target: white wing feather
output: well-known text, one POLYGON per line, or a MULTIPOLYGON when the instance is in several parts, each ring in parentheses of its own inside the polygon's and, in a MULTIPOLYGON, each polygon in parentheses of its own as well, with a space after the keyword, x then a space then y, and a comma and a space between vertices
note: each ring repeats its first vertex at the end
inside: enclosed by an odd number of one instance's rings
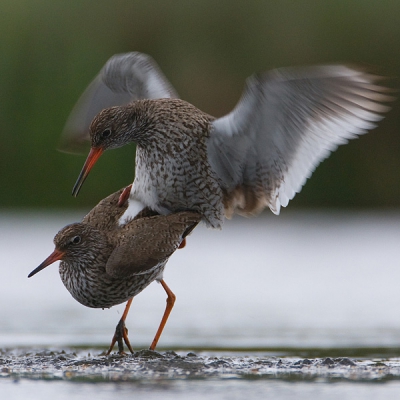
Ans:
POLYGON ((260 211, 266 205, 276 214, 299 192, 318 164, 340 145, 372 129, 389 107, 380 103, 392 100, 386 93, 388 89, 375 84, 377 77, 343 66, 339 65, 275 70, 260 76, 254 76, 248 79, 242 98, 231 113, 213 121, 211 135, 208 145, 209 162, 219 177, 226 194, 237 193, 228 215, 237 210, 249 214, 260 211), (246 203, 248 198, 256 199, 257 204, 249 207, 246 203))

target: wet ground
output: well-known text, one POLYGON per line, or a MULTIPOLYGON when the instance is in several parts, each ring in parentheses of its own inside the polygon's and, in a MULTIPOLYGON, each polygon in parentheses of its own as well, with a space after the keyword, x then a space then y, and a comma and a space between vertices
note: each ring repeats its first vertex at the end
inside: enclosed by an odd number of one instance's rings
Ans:
POLYGON ((400 358, 376 358, 372 359, 347 357, 300 358, 292 356, 280 357, 233 352, 228 352, 224 355, 176 351, 157 352, 148 350, 142 350, 135 353, 123 356, 115 354, 108 356, 99 353, 98 349, 84 350, 79 349, 55 350, 20 350, 2 350, 0 357, 0 378, 14 380, 27 379, 60 380, 82 382, 146 382, 176 379, 244 379, 248 380, 267 379, 281 379, 291 381, 340 381, 383 382, 391 380, 400 380, 400 358))
POLYGON ((132 355, 121 356, 115 354, 107 357, 101 354, 99 349, 70 348, 65 350, 23 349, 0 351, 0 392, 3 399, 83 399, 159 399, 167 400, 230 399, 309 399, 330 400, 398 398, 400 391, 400 357, 387 357, 388 354, 399 353, 400 349, 296 349, 294 353, 312 354, 328 353, 334 357, 302 357, 290 355, 288 350, 284 356, 269 355, 274 351, 205 351, 194 352, 168 350, 159 352, 141 350, 132 355), (381 353, 380 357, 336 357, 335 355, 355 352, 372 355, 381 353))

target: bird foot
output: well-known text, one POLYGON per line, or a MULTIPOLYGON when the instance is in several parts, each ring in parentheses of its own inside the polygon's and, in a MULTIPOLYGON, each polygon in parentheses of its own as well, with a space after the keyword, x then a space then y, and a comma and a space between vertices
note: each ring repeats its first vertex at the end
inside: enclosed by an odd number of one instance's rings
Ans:
POLYGON ((130 185, 125 188, 122 192, 119 198, 118 202, 118 206, 121 207, 123 206, 128 199, 131 191, 132 185, 131 183, 130 185))
POLYGON ((111 352, 113 350, 115 343, 118 343, 118 353, 121 355, 127 355, 124 351, 124 341, 128 348, 131 353, 133 354, 134 352, 131 346, 128 336, 128 330, 125 325, 125 322, 122 318, 117 325, 116 328, 115 333, 114 335, 111 343, 109 349, 106 354, 108 356, 111 352))

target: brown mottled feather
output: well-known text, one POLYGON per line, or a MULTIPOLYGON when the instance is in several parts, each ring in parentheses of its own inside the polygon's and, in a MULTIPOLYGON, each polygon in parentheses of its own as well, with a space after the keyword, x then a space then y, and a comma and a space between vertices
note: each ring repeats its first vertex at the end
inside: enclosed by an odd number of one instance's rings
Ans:
MULTIPOLYGON (((156 215, 150 209, 145 209, 134 219, 121 226, 118 221, 127 206, 118 207, 118 203, 122 189, 104 199, 92 210, 85 216, 81 223, 74 223, 63 228, 55 237, 54 242, 57 250, 63 253, 59 269, 61 279, 68 290, 77 301, 86 306, 97 308, 108 308, 126 301, 135 296, 153 281, 162 279, 163 271, 169 258, 179 246, 186 236, 201 220, 201 215, 197 213, 184 211, 166 216, 156 215), (79 237, 76 243, 73 241, 79 237)), ((41 270, 41 265, 31 275, 41 270)))
POLYGON ((163 217, 159 216, 140 218, 121 228, 121 232, 118 236, 118 243, 109 258, 106 267, 107 273, 114 277, 122 278, 147 271, 155 267, 160 263, 170 257, 179 246, 183 238, 187 235, 185 231, 189 228, 192 229, 198 224, 201 219, 201 214, 190 212, 180 212, 175 214, 171 214, 163 217))
MULTIPOLYGON (((108 61, 77 111, 73 111, 69 120, 76 130, 71 130, 71 143, 83 130, 91 145, 94 156, 105 150, 120 147, 132 142, 136 143, 136 166, 129 207, 126 214, 133 217, 138 202, 161 214, 187 210, 199 212, 208 226, 218 228, 222 226, 224 215, 229 217, 235 212, 252 216, 268 206, 276 215, 299 192, 318 164, 340 145, 373 129, 389 107, 383 103, 393 100, 388 89, 376 83, 381 79, 358 68, 341 65, 314 66, 302 68, 283 68, 251 76, 246 82, 242 97, 230 113, 220 118, 214 118, 186 102, 176 98, 176 94, 153 60, 139 53, 129 53, 115 56, 108 61), (105 90, 116 94, 115 107, 105 108, 96 90, 105 90), (92 120, 90 129, 80 121, 85 109, 92 120), (130 96, 130 103, 119 97, 124 94, 130 96)), ((72 193, 77 195, 90 168, 84 166, 72 193)))

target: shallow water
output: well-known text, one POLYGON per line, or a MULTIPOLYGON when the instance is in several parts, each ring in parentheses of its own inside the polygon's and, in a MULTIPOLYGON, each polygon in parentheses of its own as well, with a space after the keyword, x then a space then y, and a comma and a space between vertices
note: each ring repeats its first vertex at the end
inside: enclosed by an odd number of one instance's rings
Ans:
MULTIPOLYGON (((239 218, 227 222, 222 232, 199 227, 190 237, 186 248, 175 253, 168 264, 164 278, 177 296, 177 301, 159 344, 164 366, 170 375, 155 377, 136 375, 113 375, 119 379, 96 379, 96 386, 84 379, 68 376, 62 368, 58 374, 31 375, 21 369, 27 361, 49 372, 54 366, 44 366, 32 355, 52 350, 56 359, 64 349, 67 354, 73 354, 71 362, 92 359, 101 364, 105 358, 98 355, 107 347, 123 310, 123 305, 107 310, 88 309, 75 302, 61 283, 56 263, 29 280, 26 275, 53 251, 52 237, 65 224, 79 220, 83 214, 65 214, 3 213, 0 217, 0 261, 4 276, 0 283, 0 343, 3 365, 12 356, 16 361, 15 370, 4 370, 0 376, 0 391, 12 399, 30 394, 32 398, 68 397, 82 398, 92 394, 99 398, 109 398, 117 392, 119 397, 126 398, 132 394, 149 398, 228 398, 259 397, 260 393, 279 399, 295 395, 299 398, 348 398, 355 393, 365 399, 400 393, 398 374, 400 351, 400 318, 399 263, 400 213, 310 213, 284 211, 280 218, 269 214, 249 220, 239 218), (173 373, 167 349, 175 350, 178 357, 187 357, 187 353, 193 352, 206 365, 210 356, 221 362, 214 374, 191 376, 173 373), (258 364, 249 375, 236 370, 245 356, 256 358, 271 366, 261 372, 258 364), (361 373, 368 365, 377 367, 370 375, 361 373), (341 365, 341 359, 349 360, 356 365, 341 365), (321 365, 328 357, 334 364, 321 365), (381 382, 371 386, 365 382, 381 382), (273 366, 281 360, 279 369, 273 366), (305 359, 313 361, 303 365, 305 359)), ((154 283, 134 300, 127 322, 134 349, 148 348, 165 307, 165 294, 160 285, 154 283)), ((131 368, 142 363, 140 358, 129 356, 131 368)), ((81 368, 92 376, 90 367, 81 368)))

